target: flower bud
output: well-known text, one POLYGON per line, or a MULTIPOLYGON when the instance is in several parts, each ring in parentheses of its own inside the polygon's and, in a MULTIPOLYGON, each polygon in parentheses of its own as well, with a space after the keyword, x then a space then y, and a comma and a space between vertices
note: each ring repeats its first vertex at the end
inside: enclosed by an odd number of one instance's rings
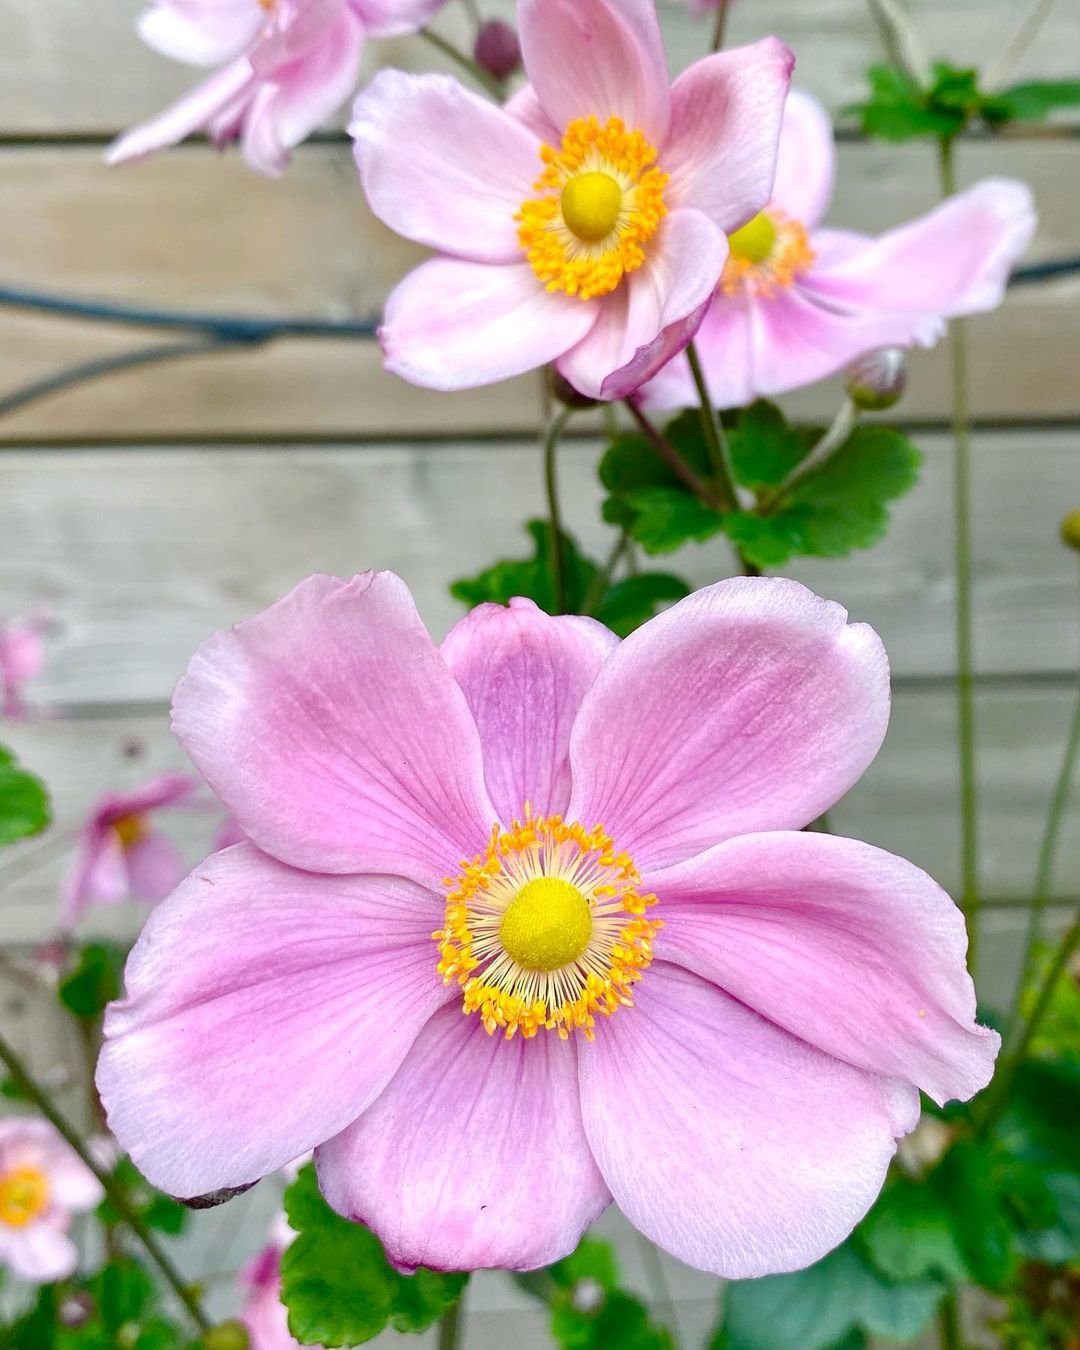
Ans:
POLYGON ((81 1329, 95 1313, 95 1303, 90 1294, 84 1291, 75 1291, 62 1298, 57 1309, 57 1320, 64 1327, 70 1329, 81 1329))
POLYGON ((511 26, 500 20, 491 20, 483 23, 478 32, 474 47, 474 58, 481 67, 501 82, 517 71, 521 64, 521 50, 516 32, 511 26))
POLYGON ((202 1350, 250 1350, 250 1338, 246 1326, 240 1320, 229 1320, 213 1327, 204 1333, 202 1340, 202 1350))
POLYGON ((548 366, 546 373, 546 378, 548 390, 552 397, 564 406, 574 410, 583 410, 595 407, 598 401, 581 393, 553 366, 548 366))
POLYGON ((901 348, 884 348, 865 354, 849 365, 846 374, 846 391, 856 407, 864 411, 882 411, 893 407, 901 398, 907 383, 906 353, 901 348))
POLYGON ((1061 523, 1060 532, 1062 541, 1071 549, 1080 552, 1080 507, 1070 512, 1061 523))

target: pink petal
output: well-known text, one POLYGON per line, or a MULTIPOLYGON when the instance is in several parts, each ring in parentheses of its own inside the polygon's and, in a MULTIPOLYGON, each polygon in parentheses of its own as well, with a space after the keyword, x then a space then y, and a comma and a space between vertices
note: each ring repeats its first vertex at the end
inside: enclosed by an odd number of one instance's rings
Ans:
POLYGON ((129 792, 111 794, 101 800, 98 810, 100 820, 113 821, 127 815, 142 814, 188 802, 198 790, 199 782, 189 773, 168 773, 153 777, 140 787, 129 792))
POLYGON ((78 1264, 78 1253, 74 1243, 65 1231, 44 1220, 17 1229, 5 1226, 0 1232, 0 1268, 8 1267, 15 1278, 33 1284, 48 1284, 64 1279, 73 1274, 78 1264))
POLYGON ((942 203, 929 213, 872 241, 863 251, 853 251, 825 275, 820 268, 815 271, 814 288, 829 300, 862 309, 952 317, 993 309, 1001 303, 1010 272, 1029 247, 1037 223, 1030 189, 1023 183, 1005 179, 986 179, 942 203))
POLYGON ((525 71, 546 114, 561 129, 574 119, 595 116, 602 125, 612 116, 621 117, 628 129, 640 130, 659 149, 667 133, 670 115, 669 81, 663 42, 653 0, 521 0, 517 11, 525 71))
POLYGON ((781 122, 794 59, 789 49, 776 38, 766 38, 753 45, 713 55, 694 64, 677 79, 672 88, 672 122, 669 138, 661 157, 661 167, 671 176, 665 195, 670 205, 694 207, 708 215, 717 227, 731 233, 765 207, 772 191, 781 122))
POLYGON ((243 843, 207 859, 171 897, 153 911, 129 960, 125 978, 127 996, 108 1010, 97 1080, 112 1131, 147 1179, 171 1194, 186 1198, 255 1181, 340 1131, 372 1102, 394 1074, 423 1024, 450 995, 436 974, 437 952, 429 934, 442 918, 442 907, 434 895, 400 878, 316 876, 284 867, 243 843))
POLYGON ((386 572, 362 574, 348 583, 329 576, 312 576, 264 613, 208 640, 197 652, 176 691, 172 721, 178 737, 240 826, 260 848, 294 866, 335 873, 370 871, 404 875, 438 890, 448 869, 483 846, 495 817, 483 783, 480 741, 466 702, 425 630, 404 582, 386 572))
POLYGON ((542 108, 534 90, 530 84, 524 84, 505 102, 504 111, 527 127, 544 143, 557 148, 561 140, 561 133, 542 108))
POLYGON ((646 263, 626 277, 618 289, 602 299, 599 320, 588 336, 558 361, 559 370, 579 392, 595 398, 620 399, 630 394, 688 344, 700 324, 727 259, 727 243, 722 233, 700 211, 682 210, 671 213, 649 245, 646 263))
POLYGON ((908 1081, 942 1104, 950 1098, 967 1099, 989 1082, 1000 1037, 976 1025, 975 991, 965 965, 967 938, 962 917, 948 895, 925 873, 906 861, 864 843, 817 833, 779 833, 741 836, 665 872, 651 873, 648 885, 661 895, 664 923, 656 948, 658 956, 684 965, 792 1034, 851 1065, 908 1081))
POLYGON ((395 1265, 454 1270, 488 1268, 530 1269, 551 1263, 572 1252, 585 1228, 606 1208, 610 1198, 585 1141, 578 1098, 575 1046, 543 1031, 531 1041, 487 1035, 477 1015, 465 1017, 457 1003, 440 1011, 423 1030, 396 1077, 379 1099, 355 1124, 317 1150, 319 1181, 329 1203, 344 1216, 366 1223, 379 1235, 395 1265))
POLYGON ((501 822, 523 818, 526 802, 538 816, 565 812, 570 796, 569 738, 583 696, 606 656, 619 642, 611 632, 592 619, 576 617, 549 617, 530 600, 517 598, 506 608, 492 603, 479 606, 457 624, 444 641, 440 652, 464 691, 482 738, 486 784, 501 822))
POLYGON ((395 70, 382 70, 355 102, 350 134, 354 137, 356 158, 369 204, 377 216, 397 233, 446 253, 484 262, 519 263, 523 255, 514 217, 525 200, 535 195, 533 187, 542 169, 539 141, 522 123, 445 75, 411 76, 395 70))
MULTIPOLYGON (((748 296, 718 294, 693 339, 714 404, 720 408, 741 407, 752 401, 755 396, 752 359, 753 303, 748 296)), ((699 399, 687 359, 680 356, 664 366, 640 392, 641 401, 647 407, 666 409, 694 406, 699 399)))
POLYGON ((846 611, 791 580, 736 577, 704 588, 653 619, 621 643, 605 663, 584 700, 570 741, 574 791, 568 817, 601 823, 643 872, 685 859, 726 838, 759 829, 801 828, 834 803, 861 775, 876 754, 885 733, 889 704, 887 657, 877 635, 865 624, 848 625, 846 611))
POLYGON ((448 391, 493 383, 543 366, 580 342, 597 321, 601 304, 546 291, 527 263, 512 266, 477 263, 438 257, 418 267, 399 284, 387 301, 383 326, 379 332, 388 370, 419 386, 448 391))
POLYGON ((162 834, 155 832, 147 835, 129 848, 126 857, 131 894, 137 899, 148 902, 162 901, 183 879, 187 869, 177 848, 162 834))
POLYGON ((784 109, 771 202, 809 230, 814 229, 825 215, 832 200, 836 168, 836 156, 832 123, 823 106, 809 94, 793 89, 789 94, 784 109))
POLYGON ((114 165, 140 158, 161 149, 173 146, 206 125, 245 92, 254 88, 255 81, 249 62, 242 56, 211 76, 157 116, 137 126, 114 140, 105 152, 105 163, 114 165))
POLYGON ((80 835, 75 853, 63 883, 60 916, 61 928, 73 928, 95 902, 108 905, 120 903, 128 897, 129 889, 125 855, 120 840, 111 827, 92 825, 80 835))
POLYGON ((254 41, 266 19, 266 14, 250 0, 226 0, 210 4, 179 0, 156 0, 155 4, 141 15, 137 24, 139 35, 150 47, 170 58, 196 65, 212 66, 236 58, 254 41))
POLYGON ((380 39, 404 35, 417 31, 426 25, 447 0, 351 0, 369 36, 380 39))
POLYGON ((589 1143, 618 1206, 644 1234, 688 1265, 729 1278, 748 1278, 806 1267, 840 1243, 869 1209, 880 1188, 899 1135, 915 1127, 919 1097, 912 1089, 851 1067, 798 1040, 692 974, 659 961, 648 970, 636 991, 634 1008, 620 1010, 598 1028, 596 1040, 580 1049, 582 1111, 589 1143))

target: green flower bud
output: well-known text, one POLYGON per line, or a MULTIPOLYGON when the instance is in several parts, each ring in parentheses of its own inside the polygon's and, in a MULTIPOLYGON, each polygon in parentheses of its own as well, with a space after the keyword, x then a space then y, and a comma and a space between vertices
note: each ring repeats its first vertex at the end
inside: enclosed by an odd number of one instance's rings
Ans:
POLYGON ((202 1340, 202 1350, 250 1350, 250 1338, 246 1327, 240 1320, 229 1320, 213 1327, 204 1333, 202 1340))
POLYGON ((864 411, 884 411, 896 405, 902 396, 907 383, 906 353, 901 348, 884 348, 866 354, 855 361, 846 369, 846 391, 857 408, 864 411))
POLYGON ((1060 532, 1062 541, 1071 549, 1080 552, 1080 507, 1070 512, 1061 523, 1060 532))

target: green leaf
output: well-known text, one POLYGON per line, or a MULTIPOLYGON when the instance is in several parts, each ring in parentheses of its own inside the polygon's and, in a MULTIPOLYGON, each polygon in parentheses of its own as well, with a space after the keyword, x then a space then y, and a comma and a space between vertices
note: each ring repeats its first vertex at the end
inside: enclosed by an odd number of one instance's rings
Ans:
MULTIPOLYGON (((525 526, 533 541, 534 551, 531 557, 518 560, 501 560, 472 577, 455 580, 449 587, 452 597, 471 607, 487 602, 505 604, 516 595, 531 599, 542 609, 551 614, 555 606, 554 589, 551 574, 551 534, 548 522, 534 518, 525 526)), ((577 613, 583 608, 590 585, 598 570, 597 566, 582 555, 572 537, 562 533, 562 552, 566 589, 566 610, 577 613)))
POLYGON ((1080 81, 1029 81, 999 91, 985 101, 984 118, 993 124, 1011 121, 1039 121, 1058 110, 1080 106, 1080 81))
MULTIPOLYGON (((113 1170, 112 1179, 122 1191, 128 1204, 150 1228, 170 1236, 176 1236, 183 1232, 190 1219, 190 1211, 183 1205, 152 1187, 142 1176, 128 1157, 122 1157, 113 1170)), ((98 1219, 107 1226, 114 1227, 124 1221, 106 1197, 96 1211, 98 1219)))
POLYGON ((554 1286, 550 1295, 552 1336, 564 1350, 613 1350, 675 1350, 670 1332, 651 1321, 647 1308, 638 1300, 619 1287, 619 1275, 613 1250, 610 1243, 586 1237, 570 1256, 548 1268, 547 1273, 554 1286))
POLYGON ((411 1277, 402 1276, 390 1266, 377 1237, 369 1229, 341 1218, 328 1206, 319 1191, 312 1165, 307 1165, 286 1192, 285 1203, 289 1223, 298 1235, 285 1252, 282 1263, 282 1299, 288 1308, 290 1333, 303 1344, 319 1344, 332 1349, 366 1343, 390 1324, 399 1330, 417 1332, 433 1324, 461 1295, 468 1276, 420 1270, 411 1277))
POLYGON ((38 778, 19 768, 12 752, 0 745, 0 846, 9 845, 21 839, 41 833, 52 822, 47 790, 38 778))
POLYGON ((728 438, 733 473, 739 483, 757 492, 778 487, 809 451, 811 443, 806 432, 790 427, 780 409, 766 400, 758 400, 729 421, 728 438))
POLYGON ((883 1275, 896 1282, 929 1277, 941 1277, 953 1283, 971 1278, 954 1234, 951 1214, 934 1187, 897 1177, 886 1189, 857 1231, 857 1237, 863 1252, 883 1275))
POLYGON ((54 1350, 56 1343, 56 1303, 58 1285, 39 1286, 35 1303, 9 1326, 0 1325, 0 1350, 54 1350))
POLYGON ((87 1290, 95 1300, 102 1322, 109 1331, 114 1332, 129 1323, 136 1323, 152 1306, 156 1297, 155 1285, 148 1273, 133 1259, 119 1258, 108 1264, 86 1284, 87 1290))
POLYGON ((682 579, 671 574, 646 572, 633 575, 609 587, 596 610, 595 617, 621 637, 625 637, 663 608, 690 594, 691 587, 682 579))
POLYGON ((59 980, 58 995, 62 1006, 78 1018, 91 1021, 100 1016, 108 1003, 120 997, 126 949, 114 943, 90 942, 78 949, 74 966, 59 980))
POLYGON ((990 1289, 1002 1289, 1007 1285, 1014 1271, 1018 1254, 1011 1223, 1002 1202, 998 1177, 995 1172, 991 1147, 978 1139, 964 1139, 954 1144, 929 1179, 952 1216, 952 1224, 958 1247, 974 1281, 990 1289))
POLYGON ((963 129, 967 119, 963 111, 955 107, 955 82, 945 79, 944 84, 945 102, 935 101, 932 91, 923 91, 915 81, 894 67, 878 65, 867 71, 871 94, 867 101, 847 107, 844 112, 857 116, 864 134, 895 142, 930 137, 934 138, 953 137, 963 129))
POLYGON ((723 530, 724 517, 684 489, 677 487, 654 487, 640 489, 630 493, 623 499, 635 514, 630 528, 633 536, 649 554, 672 553, 690 541, 702 542, 723 530))

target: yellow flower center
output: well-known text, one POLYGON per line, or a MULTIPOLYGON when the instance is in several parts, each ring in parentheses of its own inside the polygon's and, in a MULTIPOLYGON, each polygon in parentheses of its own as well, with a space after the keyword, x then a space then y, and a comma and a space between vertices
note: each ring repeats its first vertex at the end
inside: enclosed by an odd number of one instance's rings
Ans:
POLYGON ((489 1035, 501 1029, 509 1040, 519 1031, 528 1039, 542 1030, 555 1031, 565 1040, 576 1029, 592 1040, 598 1014, 608 1016, 622 1006, 632 1006, 631 988, 652 961, 652 940, 662 922, 644 917, 657 897, 638 893, 639 875, 627 854, 619 853, 601 825, 590 829, 557 816, 535 818, 526 804, 524 820, 494 826, 486 852, 462 864, 461 874, 448 880, 445 927, 432 935, 439 946, 438 974, 463 988, 463 1012, 479 1014, 489 1035))
POLYGON ((662 193, 668 177, 654 166, 656 150, 639 131, 628 131, 621 119, 613 117, 602 126, 595 117, 575 119, 567 128, 560 148, 541 146, 541 160, 546 167, 534 186, 538 196, 523 203, 515 219, 519 222, 519 240, 533 270, 549 291, 558 291, 587 300, 607 294, 617 288, 624 276, 640 267, 646 259, 645 245, 653 238, 666 212, 662 193))
POLYGON ((785 216, 779 209, 772 208, 767 212, 761 212, 729 237, 729 256, 720 285, 722 293, 730 295, 746 292, 767 298, 780 289, 786 289, 813 264, 816 256, 810 244, 806 229, 802 224, 785 216))
POLYGON ((125 851, 129 850, 146 837, 147 829, 143 816, 138 813, 132 813, 120 817, 112 822, 112 827, 125 851))
POLYGON ((50 1195, 50 1185, 47 1176, 36 1167, 24 1166, 13 1170, 0 1177, 0 1223, 12 1227, 23 1227, 41 1215, 48 1207, 50 1195))

